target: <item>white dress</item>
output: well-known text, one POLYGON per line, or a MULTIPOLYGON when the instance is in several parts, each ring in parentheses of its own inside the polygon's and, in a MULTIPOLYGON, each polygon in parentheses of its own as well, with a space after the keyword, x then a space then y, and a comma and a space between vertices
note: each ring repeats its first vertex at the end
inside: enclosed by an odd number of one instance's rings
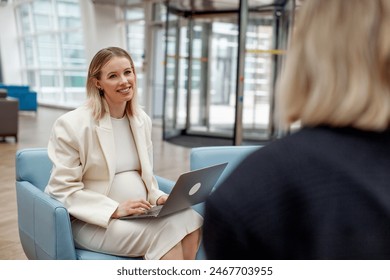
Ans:
MULTIPOLYGON (((73 235, 76 247, 122 256, 143 257, 146 259, 159 259, 184 238, 188 234, 200 228, 204 220, 195 210, 189 209, 169 216, 156 219, 144 219, 126 220, 112 219, 107 228, 100 227, 96 225, 88 224, 75 218, 72 222, 73 235)), ((116 152, 116 174, 108 196, 119 203, 128 199, 147 199, 147 191, 140 175, 141 169, 137 151, 129 123, 128 118, 125 117, 121 119, 111 119, 114 133, 116 152)))

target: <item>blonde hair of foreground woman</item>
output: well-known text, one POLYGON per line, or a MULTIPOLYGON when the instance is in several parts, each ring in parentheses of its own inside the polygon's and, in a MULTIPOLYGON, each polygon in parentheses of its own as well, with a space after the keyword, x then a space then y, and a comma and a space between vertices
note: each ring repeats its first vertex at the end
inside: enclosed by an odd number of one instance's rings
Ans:
POLYGON ((359 129, 377 131, 385 130, 389 127, 390 111, 390 0, 305 0, 302 9, 298 10, 296 28, 293 34, 291 45, 287 53, 286 62, 278 88, 278 114, 279 120, 285 128, 297 121, 306 126, 326 125, 335 126, 350 126, 359 129))

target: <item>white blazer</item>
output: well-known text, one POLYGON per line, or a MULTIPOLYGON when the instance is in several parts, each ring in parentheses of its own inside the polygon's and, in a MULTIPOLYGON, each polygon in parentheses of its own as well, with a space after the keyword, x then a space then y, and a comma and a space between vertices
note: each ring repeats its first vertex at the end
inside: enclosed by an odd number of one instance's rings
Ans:
MULTIPOLYGON (((86 106, 82 106, 59 117, 54 124, 48 146, 48 154, 53 164, 51 175, 45 191, 65 205, 71 215, 80 220, 107 228, 111 216, 118 206, 118 203, 107 196, 111 188, 115 173, 116 166, 115 153, 115 146, 110 114, 106 113, 102 119, 97 121, 93 118, 90 108, 86 106)), ((155 204, 157 199, 165 193, 158 189, 158 185, 153 173, 153 153, 151 137, 152 122, 144 111, 140 110, 137 116, 128 116, 140 160, 142 179, 148 191, 148 200, 151 204, 155 204)))

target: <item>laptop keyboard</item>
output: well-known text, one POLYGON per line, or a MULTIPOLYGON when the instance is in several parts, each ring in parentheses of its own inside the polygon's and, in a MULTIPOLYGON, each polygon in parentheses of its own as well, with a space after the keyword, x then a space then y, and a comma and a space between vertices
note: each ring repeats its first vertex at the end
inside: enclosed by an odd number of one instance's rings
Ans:
POLYGON ((146 212, 145 214, 148 215, 157 213, 161 210, 162 206, 163 205, 156 205, 158 206, 154 206, 147 211, 146 212))
POLYGON ((136 216, 149 217, 153 217, 157 216, 157 215, 160 211, 163 205, 157 205, 159 206, 154 206, 150 209, 144 213, 135 215, 136 216))

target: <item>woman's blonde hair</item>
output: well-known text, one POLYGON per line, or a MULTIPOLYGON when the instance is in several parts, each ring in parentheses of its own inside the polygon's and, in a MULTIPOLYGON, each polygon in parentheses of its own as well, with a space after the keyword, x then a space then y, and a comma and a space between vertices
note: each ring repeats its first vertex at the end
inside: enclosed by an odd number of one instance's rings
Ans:
MULTIPOLYGON (((124 57, 128 59, 131 65, 136 80, 136 73, 134 64, 132 59, 128 52, 118 47, 110 47, 99 50, 95 55, 91 61, 89 67, 86 86, 88 101, 88 105, 92 108, 93 116, 96 120, 100 120, 108 110, 108 106, 104 100, 104 95, 100 92, 95 83, 95 79, 100 80, 102 67, 108 63, 112 58, 117 57, 124 57)), ((136 115, 139 108, 137 100, 137 88, 136 83, 133 89, 134 93, 131 101, 127 102, 127 106, 126 110, 129 115, 136 115)))
POLYGON ((296 28, 293 33, 290 47, 287 53, 286 62, 278 85, 277 108, 279 120, 285 128, 297 121, 306 126, 326 125, 335 126, 349 126, 365 130, 380 131, 389 128, 390 112, 390 0, 305 0, 297 15, 296 28))

